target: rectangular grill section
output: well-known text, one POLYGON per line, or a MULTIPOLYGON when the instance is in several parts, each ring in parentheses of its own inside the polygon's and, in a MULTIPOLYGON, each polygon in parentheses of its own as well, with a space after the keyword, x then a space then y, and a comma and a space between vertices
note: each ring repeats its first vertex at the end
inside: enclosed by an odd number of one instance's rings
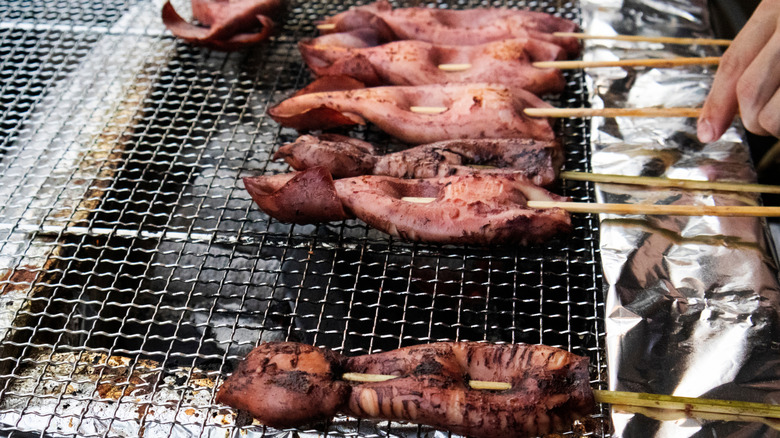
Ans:
MULTIPOLYGON (((600 385, 605 372, 600 273, 597 261, 598 221, 590 216, 575 216, 572 235, 537 246, 484 248, 419 244, 395 240, 356 221, 303 226, 278 223, 259 211, 243 188, 241 177, 289 171, 287 165, 270 160, 277 147, 296 138, 295 131, 280 128, 264 114, 267 109, 307 83, 311 78, 297 54, 297 40, 316 34, 315 22, 352 4, 293 2, 274 41, 246 52, 224 54, 178 44, 163 28, 153 3, 105 2, 7 2, 0 6, 0 96, 2 100, 0 158, 0 334, 0 430, 7 435, 104 436, 112 431, 129 435, 182 436, 221 434, 240 427, 262 436, 267 431, 213 402, 215 390, 245 354, 261 341, 294 340, 333 348, 348 354, 363 354, 426 342, 457 340, 544 343, 591 357, 593 385, 600 385)), ((588 170, 588 125, 584 120, 566 119, 557 128, 567 150, 566 169, 588 170)), ((335 435, 372 434, 384 429, 416 436, 431 429, 337 418, 328 428, 335 435)), ((586 105, 583 74, 569 72, 567 89, 552 102, 563 107, 586 105)), ((524 6, 577 19, 576 4, 559 2, 491 3, 491 6, 524 6)), ((593 199, 587 183, 562 183, 557 191, 582 202, 593 199)), ((349 133, 397 151, 399 146, 373 128, 358 128, 349 133)), ((440 7, 466 8, 487 5, 436 3, 440 7)), ((604 436, 602 426, 589 433, 604 436)))

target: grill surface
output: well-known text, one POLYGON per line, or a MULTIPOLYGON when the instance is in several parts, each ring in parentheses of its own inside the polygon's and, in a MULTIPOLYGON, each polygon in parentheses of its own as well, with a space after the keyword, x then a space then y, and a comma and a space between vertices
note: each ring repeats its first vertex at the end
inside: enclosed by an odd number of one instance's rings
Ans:
MULTIPOLYGON (((176 42, 160 25, 158 5, 137 1, 33 1, 0 2, 0 133, 0 391, 0 430, 4 435, 111 436, 223 435, 244 427, 261 434, 270 432, 214 403, 215 389, 249 350, 263 340, 293 340, 330 347, 352 356, 426 342, 456 340, 544 343, 591 357, 593 386, 603 383, 604 328, 596 217, 576 216, 571 236, 528 248, 484 248, 416 244, 395 240, 356 221, 315 226, 292 226, 275 222, 256 209, 241 183, 242 176, 288 171, 286 165, 268 159, 279 146, 297 137, 265 116, 265 110, 311 80, 297 53, 296 41, 315 34, 315 22, 354 3, 293 2, 279 34, 268 45, 229 55, 200 49, 176 42)), ((587 123, 569 118, 558 127, 567 149, 567 170, 588 170, 587 123)), ((490 6, 520 6, 579 19, 575 3, 531 2, 492 2, 490 6)), ((565 93, 552 101, 556 106, 585 106, 584 77, 572 72, 565 93)), ((334 434, 373 434, 377 430, 342 419, 338 426, 324 425, 334 434)), ((592 200, 587 183, 568 183, 556 191, 580 201, 592 200)), ((350 131, 353 136, 388 143, 383 135, 370 128, 350 131)), ((438 2, 425 5, 456 8, 487 6, 477 2, 438 2)), ((589 432, 604 436, 602 416, 595 415, 589 432)))

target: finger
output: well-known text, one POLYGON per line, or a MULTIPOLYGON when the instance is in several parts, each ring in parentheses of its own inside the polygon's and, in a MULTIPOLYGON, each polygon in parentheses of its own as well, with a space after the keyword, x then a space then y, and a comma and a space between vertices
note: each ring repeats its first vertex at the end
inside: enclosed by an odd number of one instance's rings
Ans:
POLYGON ((758 122, 761 128, 769 135, 776 137, 780 137, 780 89, 776 89, 773 96, 761 110, 758 115, 758 122))
POLYGON ((746 129, 756 134, 763 135, 770 134, 763 128, 759 118, 759 114, 773 97, 780 86, 780 68, 777 64, 780 59, 780 32, 776 30, 773 35, 740 77, 736 88, 741 118, 746 129))
POLYGON ((698 134, 700 141, 705 142, 713 141, 720 137, 731 124, 738 109, 737 84, 741 76, 774 33, 775 27, 775 15, 773 10, 768 13, 760 6, 723 55, 711 87, 710 93, 705 101, 698 123, 698 134))
POLYGON ((705 101, 697 123, 697 134, 700 141, 705 143, 717 140, 731 124, 737 112, 738 106, 736 91, 736 83, 743 69, 742 60, 727 51, 722 58, 711 87, 711 91, 705 101))

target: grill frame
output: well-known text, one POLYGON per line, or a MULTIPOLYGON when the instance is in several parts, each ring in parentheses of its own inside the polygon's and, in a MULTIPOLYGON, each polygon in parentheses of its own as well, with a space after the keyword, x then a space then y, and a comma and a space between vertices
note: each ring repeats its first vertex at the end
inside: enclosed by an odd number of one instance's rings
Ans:
MULTIPOLYGON (((156 435, 196 435, 239 430, 272 435, 213 402, 215 388, 258 341, 286 339, 331 347, 348 355, 365 354, 425 342, 457 340, 544 343, 591 357, 593 386, 605 387, 604 331, 597 216, 574 216, 572 236, 525 248, 482 248, 411 243, 393 239, 355 220, 315 226, 282 225, 257 210, 239 182, 242 176, 288 171, 286 165, 269 160, 276 149, 297 135, 266 118, 265 111, 311 79, 296 52, 296 41, 315 34, 315 20, 352 6, 293 1, 285 24, 271 43, 242 53, 224 54, 186 46, 166 33, 148 4, 140 1, 69 3, 41 1, 0 5, 0 47, 2 51, 0 97, 7 107, 1 116, 0 166, 4 183, 14 176, 19 182, 0 193, 0 293, 8 310, 0 327, 0 431, 9 435, 101 436, 142 431, 156 435)), ((583 119, 565 119, 556 128, 565 144, 567 170, 589 170, 589 126, 583 119)), ((427 433, 429 428, 339 418, 324 427, 330 434, 427 433)), ((587 106, 585 79, 581 72, 567 73, 567 90, 552 101, 559 106, 587 106)), ((573 2, 493 2, 489 6, 520 6, 580 19, 573 2)), ((581 201, 593 201, 593 186, 585 182, 566 182, 555 191, 581 201)), ((607 416, 602 411, 586 421, 585 435, 608 435, 607 416)), ((351 129, 351 135, 388 144, 388 152, 398 147, 373 128, 351 129)), ((465 1, 450 6, 464 8, 488 5, 465 1)))

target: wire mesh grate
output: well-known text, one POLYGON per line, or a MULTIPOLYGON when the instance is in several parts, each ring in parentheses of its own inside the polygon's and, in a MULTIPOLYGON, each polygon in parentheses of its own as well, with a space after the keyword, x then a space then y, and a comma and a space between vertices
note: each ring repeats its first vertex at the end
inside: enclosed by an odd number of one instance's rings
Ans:
MULTIPOLYGON (((293 226, 277 222, 255 209, 240 177, 288 171, 287 165, 270 160, 277 147, 297 137, 265 116, 265 110, 311 80, 295 48, 298 39, 314 35, 316 19, 341 11, 354 3, 293 2, 279 34, 268 45, 229 55, 177 43, 161 26, 157 3, 108 1, 60 1, 4 2, 0 7, 0 98, 4 105, 0 121, 0 333, 0 432, 10 435, 95 436, 129 435, 190 436, 242 432, 273 434, 214 402, 215 389, 249 350, 264 340, 294 340, 334 348, 351 356, 426 342, 453 340, 544 343, 591 357, 593 385, 604 383, 603 334, 597 219, 576 216, 571 236, 526 248, 484 248, 411 243, 393 239, 355 220, 312 226, 293 226)), ((572 118, 558 128, 567 150, 567 169, 588 170, 588 124, 572 118)), ((390 432, 391 425, 341 418, 325 428, 334 435, 370 435, 390 432)), ((582 74, 570 73, 566 91, 554 100, 558 106, 582 106, 587 102, 582 74)), ((521 6, 578 19, 575 3, 531 1, 525 3, 493 2, 491 6, 521 6)), ((566 183, 559 191, 578 200, 591 200, 591 188, 585 183, 566 183)), ((379 131, 362 127, 350 134, 395 148, 379 131)), ((435 3, 430 6, 463 8, 488 5, 475 2, 435 3)), ((414 435, 430 429, 392 425, 392 430, 414 435)), ((597 427, 586 434, 607 434, 597 427)))

